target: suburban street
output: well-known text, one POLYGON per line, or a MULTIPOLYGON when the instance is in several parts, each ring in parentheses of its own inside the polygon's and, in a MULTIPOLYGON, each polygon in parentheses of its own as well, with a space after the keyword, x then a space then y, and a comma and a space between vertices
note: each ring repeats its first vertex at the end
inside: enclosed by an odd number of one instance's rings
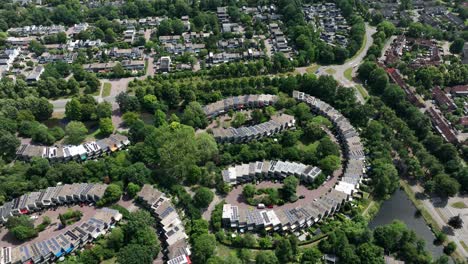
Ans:
MULTIPOLYGON (((356 93, 357 99, 362 103, 366 102, 364 98, 357 88, 357 83, 352 80, 348 80, 345 76, 345 70, 352 68, 352 76, 354 77, 356 73, 359 66, 366 55, 368 50, 373 43, 373 39, 372 35, 376 32, 376 28, 369 26, 366 22, 366 34, 364 47, 352 58, 348 60, 342 65, 334 65, 320 66, 315 73, 317 76, 324 75, 332 75, 342 86, 356 89, 356 93)), ((296 68, 296 72, 303 74, 307 73, 308 67, 299 67, 301 68, 296 68)))

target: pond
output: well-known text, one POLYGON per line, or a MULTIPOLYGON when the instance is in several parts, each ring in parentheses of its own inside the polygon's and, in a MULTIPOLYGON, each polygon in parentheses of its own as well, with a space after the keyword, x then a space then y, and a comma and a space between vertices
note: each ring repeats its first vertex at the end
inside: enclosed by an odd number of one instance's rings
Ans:
POLYGON ((373 229, 378 226, 389 224, 394 220, 399 220, 405 223, 409 229, 413 230, 421 238, 425 240, 427 250, 432 253, 433 257, 436 258, 443 255, 443 247, 434 245, 433 241, 436 238, 422 217, 417 217, 416 214, 417 209, 416 208, 403 190, 399 189, 392 195, 392 197, 384 202, 383 203, 379 211, 373 220, 369 223, 369 227, 373 229))

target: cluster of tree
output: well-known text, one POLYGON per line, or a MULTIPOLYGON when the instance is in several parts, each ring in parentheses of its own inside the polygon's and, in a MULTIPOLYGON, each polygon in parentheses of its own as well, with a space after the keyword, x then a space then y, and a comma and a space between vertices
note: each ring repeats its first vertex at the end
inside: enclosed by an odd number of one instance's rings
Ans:
POLYGON ((98 241, 92 248, 83 250, 76 256, 71 256, 66 259, 64 263, 71 264, 83 263, 84 264, 97 264, 113 258, 120 263, 138 264, 140 263, 147 264, 151 264, 160 251, 160 244, 154 229, 155 224, 154 219, 148 212, 141 210, 131 213, 122 208, 118 208, 125 211, 126 224, 122 226, 112 229, 111 233, 105 237, 98 238, 98 241))
POLYGON ((51 145, 57 141, 62 139, 65 135, 64 131, 61 127, 55 126, 57 127, 50 128, 36 121, 35 120, 29 110, 21 110, 19 114, 25 114, 28 119, 23 119, 19 120, 18 127, 17 131, 19 136, 32 139, 32 142, 37 143, 48 145, 51 145))
POLYGON ((11 234, 17 239, 21 241, 24 241, 32 238, 37 236, 38 235, 38 231, 34 228, 34 224, 32 219, 28 216, 24 215, 21 215, 17 217, 10 217, 6 223, 6 227, 11 234))
POLYGON ((373 102, 374 109, 379 111, 380 126, 373 126, 378 130, 387 125, 399 132, 393 133, 401 141, 398 145, 392 144, 392 147, 398 151, 401 162, 399 169, 411 176, 424 180, 428 192, 435 192, 442 196, 451 196, 456 194, 460 187, 464 185, 468 180, 467 170, 461 164, 457 149, 451 143, 443 143, 442 139, 431 132, 431 124, 429 118, 419 111, 419 109, 406 100, 406 96, 403 90, 398 86, 393 84, 389 84, 388 78, 384 70, 380 68, 373 62, 367 61, 362 64, 358 71, 359 77, 366 82, 372 93, 381 96, 382 101, 375 99, 373 102), (388 107, 381 105, 383 101, 388 107), (408 147, 412 150, 410 154, 408 147))
POLYGON ((286 201, 291 202, 295 202, 298 198, 296 194, 297 185, 299 184, 299 179, 294 176, 289 176, 284 179, 282 188, 278 189, 274 188, 264 188, 256 189, 253 184, 246 184, 243 188, 242 194, 244 199, 246 199, 247 203, 251 205, 255 206, 261 203, 268 205, 282 205, 286 201))
POLYGON ((46 44, 66 44, 67 40, 67 36, 65 32, 60 32, 56 34, 47 35, 43 37, 43 42, 46 44))
POLYGON ((62 227, 73 224, 74 223, 80 221, 83 214, 80 210, 74 210, 68 209, 67 212, 58 215, 58 217, 61 223, 62 227))
POLYGON ((129 152, 120 152, 114 156, 109 156, 92 162, 78 163, 74 162, 50 164, 48 160, 41 158, 33 158, 31 162, 27 163, 17 162, 10 166, 2 166, 0 169, 0 202, 8 201, 20 196, 25 193, 46 188, 50 186, 54 186, 59 182, 65 183, 88 182, 99 182, 114 183, 118 185, 123 189, 128 188, 131 182, 141 187, 144 183, 148 183, 152 179, 151 172, 142 162, 131 162, 129 152))
POLYGON ((384 252, 392 255, 406 263, 448 263, 447 255, 442 257, 433 262, 430 254, 424 248, 424 241, 416 236, 415 232, 408 229, 402 222, 396 221, 391 224, 377 227, 373 232, 368 228, 365 222, 357 220, 353 222, 349 221, 345 222, 341 227, 330 233, 328 239, 320 241, 319 248, 321 252, 338 256, 340 263, 383 263, 384 252))
POLYGON ((46 64, 44 73, 41 75, 41 79, 33 86, 27 84, 24 76, 21 76, 15 81, 9 78, 3 78, 0 82, 0 96, 3 98, 10 98, 14 99, 19 98, 23 98, 30 96, 50 98, 54 98, 78 94, 82 89, 85 94, 95 93, 100 87, 100 82, 95 74, 84 71, 81 66, 77 65, 71 66, 65 62, 58 62, 54 63, 46 64), (73 76, 67 80, 63 79, 73 72, 73 76))
POLYGON ((98 206, 102 206, 114 203, 120 200, 121 197, 123 193, 122 187, 118 184, 112 183, 113 184, 109 184, 106 189, 102 199, 100 199, 97 203, 98 206))

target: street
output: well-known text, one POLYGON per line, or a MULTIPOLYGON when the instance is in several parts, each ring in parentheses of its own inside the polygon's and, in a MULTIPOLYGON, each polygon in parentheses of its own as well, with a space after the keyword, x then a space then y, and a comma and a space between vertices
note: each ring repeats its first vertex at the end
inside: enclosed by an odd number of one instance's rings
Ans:
MULTIPOLYGON (((356 89, 356 94, 358 101, 364 104, 365 100, 363 96, 357 88, 357 83, 352 80, 348 80, 345 76, 345 71, 350 68, 352 68, 352 76, 356 76, 355 75, 359 66, 366 55, 368 50, 373 43, 373 39, 372 35, 376 32, 376 28, 370 26, 366 24, 366 33, 364 48, 359 51, 354 57, 348 60, 342 65, 334 65, 320 66, 315 74, 319 76, 322 75, 332 75, 342 86, 347 87, 351 87, 356 89)), ((300 67, 295 69, 297 73, 303 74, 307 73, 307 67, 300 67)))

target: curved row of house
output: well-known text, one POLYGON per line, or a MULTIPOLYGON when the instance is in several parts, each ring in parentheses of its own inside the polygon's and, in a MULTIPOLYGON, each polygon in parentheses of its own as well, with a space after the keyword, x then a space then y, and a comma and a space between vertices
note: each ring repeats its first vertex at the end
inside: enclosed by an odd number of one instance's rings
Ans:
POLYGON ((44 240, 25 244, 15 247, 6 247, 0 248, 0 258, 2 264, 31 263, 55 263, 62 257, 78 249, 80 249, 100 236, 105 234, 116 223, 122 219, 122 215, 116 210, 108 208, 103 208, 97 210, 93 217, 77 225, 70 229, 65 229, 60 233, 44 240))
POLYGON ((225 183, 231 185, 241 184, 255 181, 258 179, 264 180, 277 179, 283 179, 288 176, 293 175, 297 177, 302 181, 306 183, 311 183, 322 172, 320 168, 295 162, 271 160, 272 161, 261 161, 242 164, 230 167, 222 171, 222 176, 225 183))
MULTIPOLYGON (((21 263, 47 263, 56 261, 59 258, 81 247, 97 238, 99 235, 103 234, 113 225, 123 217, 118 211, 107 208, 103 208, 96 211, 96 214, 88 220, 70 229, 65 229, 59 234, 41 241, 23 244, 17 247, 6 247, 0 248, 0 264, 21 263)), ((23 214, 40 211, 50 207, 85 202, 95 202, 102 198, 107 187, 107 184, 81 183, 75 183, 56 186, 35 192, 28 193, 3 204, 0 208, 0 224, 5 224, 9 218, 23 214)))
POLYGON ((3 224, 11 217, 38 211, 54 206, 84 202, 95 202, 101 199, 104 195, 107 185, 98 183, 76 183, 72 184, 59 185, 55 187, 49 187, 46 189, 35 192, 28 193, 3 204, 0 208, 0 224, 3 224))
POLYGON ((137 201, 147 208, 157 220, 157 232, 163 247, 162 253, 164 254, 164 259, 169 264, 187 264, 191 263, 190 258, 191 253, 190 250, 190 246, 187 240, 188 238, 183 223, 171 201, 165 194, 159 191, 149 184, 145 184, 138 194, 137 201))
POLYGON ((45 158, 53 162, 64 162, 73 160, 78 161, 83 161, 97 158, 103 155, 120 150, 128 146, 130 142, 126 136, 119 134, 114 134, 106 138, 96 141, 84 143, 76 146, 72 145, 58 145, 49 147, 45 146, 30 144, 22 144, 19 148, 16 153, 18 159, 27 161, 35 157, 40 157, 45 158))
POLYGON ((274 95, 264 94, 257 95, 256 93, 251 95, 245 95, 230 97, 224 99, 207 105, 203 107, 203 111, 209 119, 211 119, 226 113, 230 110, 239 110, 247 108, 256 108, 263 107, 275 104, 278 100, 278 96, 274 95))
MULTIPOLYGON (((343 165, 344 171, 342 176, 335 186, 326 193, 308 204, 290 209, 281 209, 271 210, 265 209, 239 210, 238 206, 227 204, 223 206, 222 222, 225 227, 237 229, 241 231, 250 230, 262 230, 280 232, 290 232, 310 226, 340 209, 345 202, 351 200, 354 192, 358 190, 361 180, 365 175, 365 157, 364 150, 358 134, 346 118, 330 105, 314 97, 294 90, 293 97, 297 100, 307 103, 315 113, 326 116, 334 125, 334 131, 342 146, 344 156, 346 160, 343 165)), ((247 181, 259 174, 280 179, 287 175, 296 175, 300 177, 305 177, 305 170, 301 173, 303 166, 292 163, 281 162, 278 169, 278 161, 274 161, 275 166, 270 162, 261 162, 237 166, 231 168, 224 172, 223 179, 227 182, 234 184, 247 181)))
POLYGON ((222 143, 226 142, 239 143, 245 142, 273 135, 281 132, 285 130, 294 128, 295 124, 295 120, 293 116, 285 114, 279 114, 277 115, 273 115, 269 121, 259 124, 251 126, 235 128, 231 127, 227 128, 216 128, 212 129, 213 136, 217 142, 222 143))

